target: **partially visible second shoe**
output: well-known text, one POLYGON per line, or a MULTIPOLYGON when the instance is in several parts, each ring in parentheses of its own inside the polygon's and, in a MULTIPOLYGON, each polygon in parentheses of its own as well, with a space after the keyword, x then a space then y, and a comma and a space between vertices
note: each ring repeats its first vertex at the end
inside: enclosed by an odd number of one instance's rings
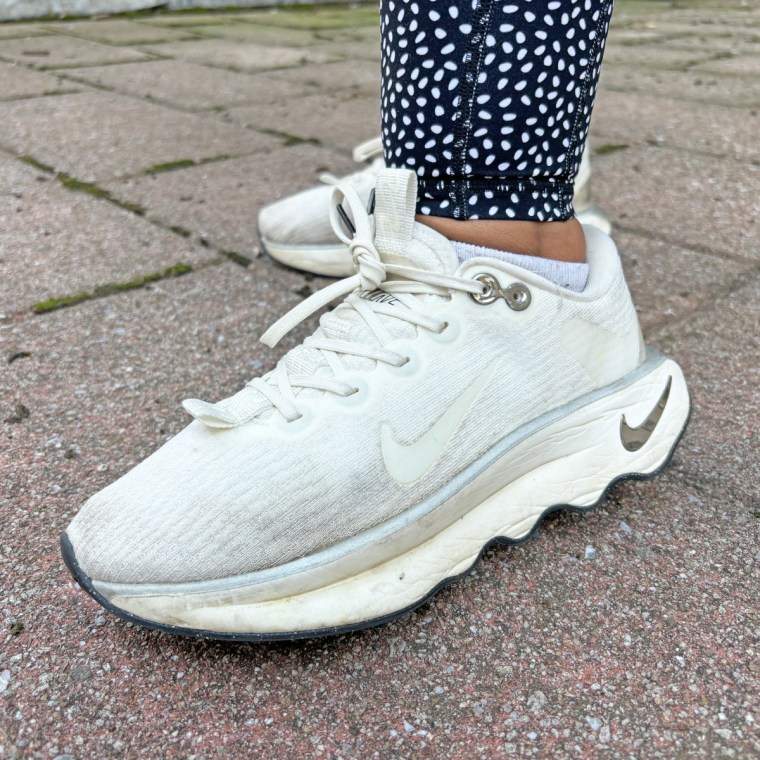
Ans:
MULTIPOLYGON (((343 278, 353 273, 354 267, 348 249, 336 236, 330 223, 329 211, 333 185, 350 185, 366 203, 375 184, 378 172, 385 167, 381 138, 377 137, 356 147, 352 156, 357 163, 367 165, 350 175, 340 178, 328 173, 320 175, 323 184, 282 199, 262 208, 257 219, 262 247, 271 257, 285 265, 316 274, 343 278)), ((577 217, 582 224, 595 226, 607 234, 611 232, 611 224, 604 214, 592 203, 590 186, 592 170, 587 150, 583 156, 575 187, 574 205, 577 217)))

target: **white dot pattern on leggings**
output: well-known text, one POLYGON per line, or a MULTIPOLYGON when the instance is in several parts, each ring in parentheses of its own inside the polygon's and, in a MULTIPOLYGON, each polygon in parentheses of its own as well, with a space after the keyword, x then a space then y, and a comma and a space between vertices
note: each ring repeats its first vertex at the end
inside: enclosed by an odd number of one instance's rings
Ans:
POLYGON ((420 183, 419 212, 459 218, 554 220, 572 217, 572 187, 587 136, 613 0, 517 0, 505 3, 488 0, 383 0, 381 8, 382 56, 382 130, 387 162, 415 170, 420 183))

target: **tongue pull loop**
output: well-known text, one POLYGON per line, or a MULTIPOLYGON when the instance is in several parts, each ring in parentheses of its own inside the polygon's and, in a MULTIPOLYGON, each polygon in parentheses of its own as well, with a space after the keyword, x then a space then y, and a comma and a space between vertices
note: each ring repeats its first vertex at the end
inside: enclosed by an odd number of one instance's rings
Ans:
POLYGON ((375 192, 375 244, 381 253, 401 253, 407 249, 414 235, 417 194, 417 178, 414 172, 395 169, 387 169, 379 172, 375 192))

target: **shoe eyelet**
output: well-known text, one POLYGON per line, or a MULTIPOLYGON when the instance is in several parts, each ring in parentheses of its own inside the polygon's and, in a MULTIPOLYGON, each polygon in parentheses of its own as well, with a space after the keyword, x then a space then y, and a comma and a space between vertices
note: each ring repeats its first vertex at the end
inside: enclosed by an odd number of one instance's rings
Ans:
POLYGON ((408 348, 406 350, 402 349, 405 359, 404 363, 398 366, 387 365, 389 370, 395 375, 406 376, 415 374, 420 365, 420 360, 417 353, 408 348))
POLYGON ((439 333, 432 332, 425 333, 434 341, 443 344, 451 343, 457 339, 460 333, 460 325, 458 320, 452 316, 447 316, 445 319, 445 328, 439 333))
POLYGON ((482 273, 475 276, 475 280, 483 284, 483 293, 469 293, 471 299, 480 305, 489 305, 500 299, 504 300, 510 309, 517 311, 523 311, 530 306, 532 299, 531 293, 527 286, 520 282, 515 282, 503 289, 497 278, 489 273, 482 273))
POLYGON ((470 298, 480 305, 488 305, 494 303, 499 297, 501 290, 499 282, 493 275, 486 273, 480 273, 473 278, 482 285, 482 289, 480 293, 470 293, 470 298))
POLYGON ((364 403, 369 394, 369 387, 365 381, 358 377, 340 378, 354 387, 353 392, 346 396, 341 396, 337 395, 333 396, 334 400, 340 405, 349 407, 358 406, 364 403))
POLYGON ((284 432, 289 433, 295 433, 300 432, 308 428, 311 424, 313 420, 313 412, 307 407, 302 407, 300 416, 293 420, 289 421, 278 414, 276 422, 277 427, 284 432))

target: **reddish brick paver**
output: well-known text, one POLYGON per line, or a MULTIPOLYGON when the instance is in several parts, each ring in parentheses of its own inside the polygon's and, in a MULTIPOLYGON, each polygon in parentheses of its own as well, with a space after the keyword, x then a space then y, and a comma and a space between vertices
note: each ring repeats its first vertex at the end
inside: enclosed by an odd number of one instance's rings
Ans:
POLYGON ((610 213, 648 341, 682 361, 695 398, 693 420, 670 469, 654 482, 618 485, 594 514, 554 516, 536 540, 517 548, 491 550, 472 574, 406 619, 361 634, 295 644, 235 645, 183 640, 134 628, 106 614, 76 587, 61 564, 56 538, 83 501, 152 451, 187 422, 178 402, 186 396, 220 398, 276 360, 256 339, 267 325, 322 281, 283 269, 258 254, 254 217, 267 200, 312 184, 319 169, 351 170, 350 147, 377 132, 377 33, 367 8, 314 13, 269 11, 165 15, 78 22, 0 25, 0 470, 2 474, 0 579, 0 758, 191 757, 271 758, 748 757, 760 755, 760 445, 760 299, 757 113, 760 7, 738 2, 678 3, 620 0, 593 131, 596 199, 610 213), (122 293, 117 288, 182 262, 194 271, 122 293), (34 303, 83 292, 99 296, 70 307, 35 315, 34 303))

